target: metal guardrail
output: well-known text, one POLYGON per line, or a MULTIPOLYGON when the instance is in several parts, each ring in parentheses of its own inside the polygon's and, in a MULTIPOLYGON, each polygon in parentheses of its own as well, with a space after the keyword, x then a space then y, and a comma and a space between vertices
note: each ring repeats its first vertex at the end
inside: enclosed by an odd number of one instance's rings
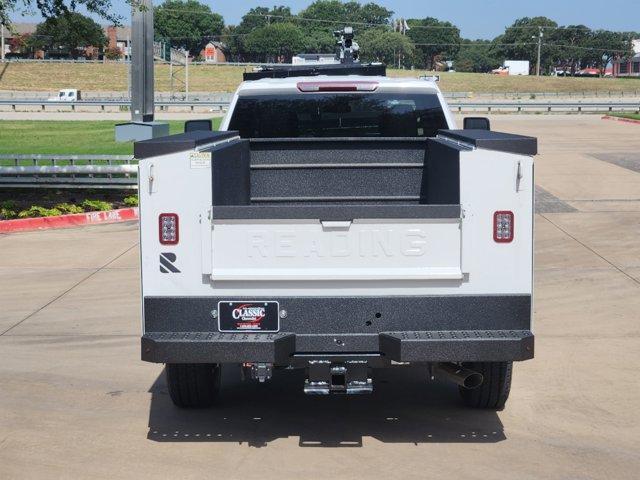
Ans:
MULTIPOLYGON (((462 101, 449 101, 450 108, 459 112, 473 110, 485 110, 489 112, 496 110, 510 110, 520 112, 529 111, 570 112, 629 111, 627 110, 640 111, 640 99, 620 101, 488 101, 471 101, 466 99, 462 101)), ((73 102, 61 102, 26 99, 0 99, 0 106, 11 106, 13 110, 17 110, 17 106, 40 106, 42 111, 49 107, 54 108, 69 107, 73 111, 80 107, 99 107, 103 111, 108 107, 130 107, 130 102, 126 100, 84 100, 73 102)), ((155 102, 156 107, 162 110, 166 110, 171 107, 185 108, 193 111, 197 108, 212 109, 216 107, 221 111, 229 107, 229 101, 201 100, 186 101, 178 100, 161 100, 155 102)))
POLYGON ((30 155, 20 154, 8 155, 3 153, 0 157, 0 187, 21 188, 47 187, 56 188, 78 188, 133 189, 137 188, 137 162, 131 155, 44 155, 36 154, 30 155))
MULTIPOLYGON (((640 97, 640 89, 633 91, 611 91, 603 90, 568 92, 510 92, 506 91, 498 92, 442 91, 443 96, 448 99, 467 99, 475 101, 599 101, 611 101, 627 99, 632 100, 640 97)), ((40 102, 45 102, 58 97, 59 90, 35 91, 0 90, 0 100, 32 100, 40 102)), ((98 101, 113 100, 130 101, 127 91, 99 91, 82 89, 82 95, 85 100, 98 101)), ((233 92, 190 91, 189 96, 191 100, 229 101, 233 96, 233 92)), ((185 95, 185 92, 155 92, 155 101, 176 100, 181 95, 185 95)))
POLYGON ((473 110, 486 110, 488 114, 494 110, 512 110, 518 112, 528 111, 567 112, 575 111, 579 113, 586 112, 596 112, 609 111, 607 112, 632 110, 640 113, 640 99, 633 101, 595 101, 583 102, 577 101, 533 102, 509 101, 505 102, 487 101, 471 102, 473 101, 455 102, 448 103, 450 108, 459 112, 473 110))
MULTIPOLYGON (((40 106, 42 111, 48 107, 54 108, 69 107, 73 112, 78 107, 99 107, 103 111, 108 107, 125 107, 129 108, 132 103, 128 100, 83 100, 72 102, 54 101, 27 99, 10 99, 8 100, 0 99, 0 105, 11 106, 13 111, 17 110, 17 106, 40 106)), ((226 101, 217 101, 199 100, 191 101, 169 100, 161 100, 155 102, 155 106, 161 109, 165 109, 171 106, 188 108, 193 111, 197 107, 209 108, 216 107, 221 110, 229 106, 230 102, 226 101)))

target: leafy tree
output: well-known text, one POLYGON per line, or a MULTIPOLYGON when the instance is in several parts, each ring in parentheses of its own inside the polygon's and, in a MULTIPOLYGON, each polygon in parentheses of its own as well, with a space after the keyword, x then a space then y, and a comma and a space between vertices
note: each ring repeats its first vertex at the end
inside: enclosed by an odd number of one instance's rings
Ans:
POLYGON ((547 37, 551 38, 551 34, 558 25, 556 22, 546 17, 524 17, 515 21, 513 25, 507 28, 499 43, 501 43, 497 51, 502 57, 502 62, 506 59, 515 60, 528 60, 532 69, 535 68, 537 61, 537 50, 538 40, 541 29, 543 33, 543 39, 541 53, 541 71, 545 71, 553 62, 554 57, 558 57, 552 42, 547 37))
POLYGON ((117 60, 121 58, 122 54, 121 50, 116 47, 111 48, 111 47, 104 49, 104 57, 108 59, 109 60, 117 60))
POLYGON ((583 58, 586 63, 600 69, 602 75, 608 65, 614 58, 625 58, 633 55, 633 49, 632 40, 634 37, 634 32, 616 32, 605 30, 596 30, 591 36, 586 46, 589 49, 583 58))
POLYGON ((353 9, 349 16, 355 22, 361 23, 357 26, 361 31, 365 31, 370 28, 375 28, 380 25, 389 24, 391 17, 394 12, 372 2, 362 5, 357 2, 350 2, 344 5, 346 9, 353 9), (366 25, 361 25, 363 23, 366 25))
POLYGON ((336 46, 336 41, 332 31, 348 26, 353 26, 357 35, 356 40, 360 42, 361 34, 372 28, 378 28, 382 25, 389 24, 393 12, 374 3, 368 3, 364 5, 354 1, 343 3, 337 0, 317 0, 299 13, 297 21, 304 33, 309 51, 327 53, 335 52, 336 46))
POLYGON ((453 59, 458 52, 461 39, 459 29, 451 23, 447 21, 441 21, 435 18, 428 17, 423 19, 408 19, 407 22, 410 28, 407 33, 410 39, 415 43, 416 49, 415 61, 417 67, 425 67, 432 70, 439 59, 453 59))
POLYGON ((260 28, 275 23, 290 22, 292 14, 290 8, 285 6, 275 6, 270 9, 266 7, 255 7, 250 9, 242 18, 240 23, 237 28, 240 33, 248 33, 257 28, 260 28))
POLYGON ((34 34, 30 37, 28 42, 31 47, 40 49, 66 51, 71 55, 77 55, 78 49, 90 46, 97 47, 102 47, 106 44, 107 40, 102 27, 92 19, 75 12, 69 12, 56 17, 52 17, 47 19, 36 27, 34 34))
MULTIPOLYGON (((10 27, 12 23, 9 17, 11 11, 19 10, 25 12, 31 12, 35 6, 44 18, 53 18, 60 17, 66 14, 74 12, 76 7, 82 6, 89 12, 97 15, 115 25, 120 25, 122 18, 113 12, 112 4, 111 0, 0 0, 0 23, 10 27)), ((133 0, 126 0, 129 2, 134 3, 133 0)))
POLYGON ((271 9, 264 7, 255 7, 250 9, 242 18, 238 26, 231 28, 226 32, 229 36, 224 38, 230 50, 231 55, 238 61, 246 60, 253 52, 248 51, 246 45, 246 38, 253 30, 272 24, 292 21, 290 18, 292 16, 290 8, 283 6, 275 6, 271 9))
POLYGON ((572 75, 579 69, 587 66, 584 61, 588 56, 588 52, 585 48, 591 40, 593 33, 589 28, 583 25, 571 25, 553 30, 546 37, 545 46, 549 49, 550 59, 553 64, 557 67, 561 67, 565 72, 570 71, 572 75))
POLYGON ((24 53, 24 50, 29 46, 29 40, 31 36, 30 34, 20 34, 12 37, 8 42, 9 46, 10 52, 15 53, 24 53))
POLYGON ((361 35, 357 39, 362 52, 362 59, 366 61, 376 61, 391 65, 404 64, 404 58, 413 58, 414 48, 412 43, 409 38, 397 32, 381 29, 369 29, 361 35))
POLYGON ((300 28, 290 23, 276 23, 253 30, 247 37, 245 41, 247 50, 260 61, 269 61, 274 62, 279 61, 286 62, 290 62, 293 55, 304 48, 305 42, 304 35, 300 28))
POLYGON ((195 0, 165 0, 162 4, 154 8, 154 27, 156 39, 169 39, 173 47, 183 48, 193 53, 197 53, 206 42, 212 37, 221 34, 224 27, 223 17, 211 11, 210 7, 195 0))
POLYGON ((499 66, 501 62, 496 55, 495 48, 492 41, 486 40, 470 40, 466 39, 461 42, 461 47, 455 58, 454 67, 456 71, 467 72, 489 72, 499 66))

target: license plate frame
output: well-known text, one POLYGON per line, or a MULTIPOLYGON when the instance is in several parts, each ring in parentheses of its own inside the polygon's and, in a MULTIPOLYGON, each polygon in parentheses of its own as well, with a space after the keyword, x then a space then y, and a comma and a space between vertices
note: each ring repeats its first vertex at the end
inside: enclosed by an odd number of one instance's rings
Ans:
POLYGON ((280 310, 278 301, 250 301, 227 300, 218 302, 218 331, 225 333, 276 333, 280 331, 280 310))

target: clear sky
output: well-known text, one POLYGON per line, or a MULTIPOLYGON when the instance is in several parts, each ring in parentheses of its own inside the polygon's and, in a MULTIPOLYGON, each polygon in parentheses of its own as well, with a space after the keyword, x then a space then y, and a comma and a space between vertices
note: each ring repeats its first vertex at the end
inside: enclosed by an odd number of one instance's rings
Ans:
MULTIPOLYGON (((449 21, 460 27, 462 35, 467 38, 492 38, 499 34, 517 18, 525 16, 547 16, 562 25, 583 24, 593 28, 603 28, 611 30, 640 31, 640 0, 442 0, 437 2, 425 0, 377 0, 376 2, 395 12, 395 17, 418 18, 430 16, 449 21)), ((199 0, 211 6, 213 10, 224 16, 226 24, 237 24, 244 13, 252 6, 289 5, 295 14, 310 4, 313 0, 222 0, 218 1, 199 0)), ((114 9, 125 18, 127 24, 129 17, 129 6, 122 0, 113 0, 114 9)), ((34 21, 33 17, 23 19, 14 15, 14 21, 34 21)), ((154 0, 154 4, 163 2, 154 0)))

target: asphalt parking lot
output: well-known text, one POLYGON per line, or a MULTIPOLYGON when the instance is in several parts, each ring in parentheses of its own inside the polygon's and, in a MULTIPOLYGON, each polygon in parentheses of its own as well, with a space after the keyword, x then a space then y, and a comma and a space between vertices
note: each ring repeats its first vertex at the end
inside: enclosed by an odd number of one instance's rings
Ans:
POLYGON ((380 478, 637 479, 640 463, 638 444, 640 384, 640 239, 640 126, 602 120, 597 116, 493 116, 492 128, 540 137, 540 155, 535 166, 538 189, 535 254, 535 307, 536 359, 516 366, 510 401, 503 412, 479 412, 463 408, 455 387, 442 383, 428 384, 424 371, 402 368, 380 372, 372 396, 319 398, 303 396, 301 372, 280 372, 269 384, 241 383, 236 371, 225 371, 222 406, 208 411, 182 411, 171 406, 161 367, 139 361, 139 289, 136 224, 123 224, 0 236, 0 478, 192 478, 259 479, 283 478, 334 479, 380 478))

